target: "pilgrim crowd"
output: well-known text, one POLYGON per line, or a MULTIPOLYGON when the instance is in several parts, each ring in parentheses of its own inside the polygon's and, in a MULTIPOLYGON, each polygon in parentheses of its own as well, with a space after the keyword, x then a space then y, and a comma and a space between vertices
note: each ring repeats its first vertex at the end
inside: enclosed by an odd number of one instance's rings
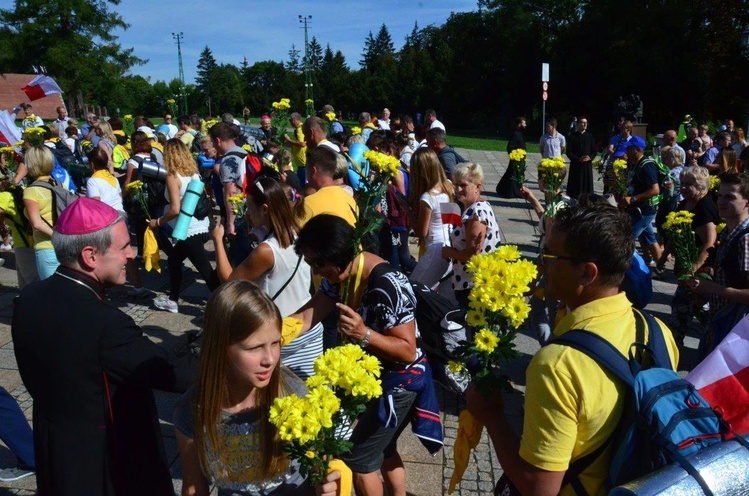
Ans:
MULTIPOLYGON (((122 494, 174 494, 151 389, 184 393, 173 417, 183 477, 182 495, 206 495, 216 486, 219 495, 334 494, 341 474, 335 471, 317 484, 301 473, 298 461, 290 458, 269 419, 273 399, 306 392, 304 380, 315 374, 314 359, 343 342, 355 343, 381 361, 383 394, 369 402, 347 435, 353 447, 340 457, 352 471, 356 495, 406 495, 406 472, 396 444, 404 428, 426 412, 437 394, 416 318, 418 300, 411 282, 420 283, 467 311, 474 282, 468 266, 473 255, 496 252, 505 243, 491 203, 484 196, 483 166, 467 161, 449 145, 446 127, 431 108, 418 116, 361 113, 355 128, 343 124, 330 104, 311 117, 289 112, 289 129, 277 129, 270 114, 261 116, 259 128, 241 124, 229 113, 214 119, 166 114, 158 127, 145 117, 107 119, 89 113, 81 126, 60 106, 57 119, 45 125, 27 104, 18 107, 23 142, 0 154, 0 212, 4 226, 1 250, 14 251, 20 294, 13 310, 12 337, 21 377, 34 402, 32 432, 11 395, 0 387, 0 437, 18 457, 18 466, 0 471, 0 480, 11 481, 36 473, 39 495, 122 494), (187 258, 211 291, 195 346, 171 352, 146 338, 133 320, 107 301, 106 288, 127 284, 128 296, 140 302, 155 296, 140 277, 146 267, 158 265, 159 251, 166 255, 170 291, 152 300, 157 309, 178 314, 187 258), (363 252, 350 242, 357 234, 365 150, 398 160, 391 182, 377 204, 380 227, 368 234, 363 252), (174 236, 196 179, 213 207, 208 215, 187 215, 184 236, 174 236), (454 204, 459 218, 448 224, 443 215, 454 204), (300 323, 290 336, 285 328, 288 317, 300 323)), ((682 277, 673 298, 671 318, 661 324, 674 370, 687 333, 698 323, 701 356, 713 349, 749 308, 749 178, 741 172, 749 154, 744 132, 728 120, 716 134, 686 118, 678 130, 666 130, 654 146, 635 134, 635 125, 623 118, 611 136, 597 141, 587 129, 588 119, 579 115, 568 137, 561 135, 556 119, 549 119, 539 144, 543 160, 565 160, 559 187, 550 187, 539 173, 540 199, 517 176, 519 161, 511 162, 496 191, 501 198, 525 198, 540 220, 539 275, 528 294, 531 310, 527 325, 543 346, 528 366, 523 435, 519 438, 508 425, 500 393, 484 396, 468 387, 467 409, 486 426, 514 494, 575 494, 568 476, 573 462, 604 447, 623 409, 623 387, 579 351, 552 342, 568 329, 584 328, 602 336, 624 354, 635 339, 636 317, 631 307, 645 308, 650 278, 682 277), (661 226, 680 211, 689 211, 699 255, 687 265, 679 258, 680 246, 661 226), (594 192, 596 168, 603 179, 604 194, 594 192)), ((603 494, 610 449, 574 475, 590 494, 603 494)), ((506 151, 525 150, 526 118, 518 117, 506 151)))

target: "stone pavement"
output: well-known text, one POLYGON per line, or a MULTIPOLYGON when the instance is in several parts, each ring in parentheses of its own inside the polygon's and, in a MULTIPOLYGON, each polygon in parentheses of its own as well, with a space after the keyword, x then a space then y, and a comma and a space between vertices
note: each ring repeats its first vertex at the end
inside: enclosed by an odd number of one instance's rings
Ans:
MULTIPOLYGON (((151 339, 171 349, 185 345, 187 332, 198 329, 202 322, 202 312, 209 292, 203 281, 196 278, 197 274, 189 265, 186 269, 179 315, 156 310, 150 298, 129 297, 125 288, 115 288, 109 291, 111 301, 131 316, 151 339)), ((406 465, 408 490, 410 495, 433 496, 445 494, 453 468, 452 449, 457 431, 458 416, 465 402, 457 395, 443 390, 438 386, 445 432, 445 448, 434 457, 430 456, 407 428, 401 438, 398 448, 406 465)), ((494 193, 495 186, 509 161, 505 152, 460 150, 461 155, 483 166, 485 173, 485 196, 493 204, 505 242, 518 245, 525 256, 535 257, 538 238, 535 215, 523 199, 501 200, 494 193)), ((0 385, 12 393, 30 420, 32 402, 19 377, 10 334, 13 298, 18 294, 12 253, 4 253, 5 265, 0 268, 0 385)), ((466 495, 491 494, 494 484, 502 472, 490 442, 485 433, 473 454, 462 481, 453 494, 466 495)), ((507 371, 518 390, 516 394, 506 395, 508 415, 519 433, 522 425, 522 396, 525 382, 524 373, 531 357, 539 348, 536 340, 528 330, 522 329, 515 343, 523 356, 507 366, 507 371)), ((166 449, 171 464, 176 494, 181 492, 181 476, 171 415, 179 395, 161 392, 155 392, 166 449)), ((654 281, 654 298, 648 310, 664 320, 670 311, 668 305, 675 288, 675 281, 672 274, 666 282, 654 281)), ((0 494, 35 495, 35 477, 30 477, 14 483, 0 483, 0 494)), ((168 291, 168 276, 164 272, 145 274, 144 285, 158 294, 168 291)), ((693 331, 685 341, 686 348, 680 370, 691 369, 697 342, 693 331)), ((527 175, 531 189, 536 188, 536 173, 540 155, 529 154, 527 175)), ((4 445, 0 445, 0 468, 13 466, 16 459, 4 445)))

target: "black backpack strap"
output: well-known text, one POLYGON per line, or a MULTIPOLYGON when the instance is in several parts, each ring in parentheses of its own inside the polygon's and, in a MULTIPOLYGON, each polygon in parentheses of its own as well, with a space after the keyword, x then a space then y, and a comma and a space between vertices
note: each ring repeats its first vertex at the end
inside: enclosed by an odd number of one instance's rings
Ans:
POLYGON ((666 344, 662 329, 656 320, 649 313, 636 310, 634 310, 635 314, 641 315, 647 323, 649 338, 647 345, 651 352, 654 360, 653 367, 666 368, 673 368, 666 344))

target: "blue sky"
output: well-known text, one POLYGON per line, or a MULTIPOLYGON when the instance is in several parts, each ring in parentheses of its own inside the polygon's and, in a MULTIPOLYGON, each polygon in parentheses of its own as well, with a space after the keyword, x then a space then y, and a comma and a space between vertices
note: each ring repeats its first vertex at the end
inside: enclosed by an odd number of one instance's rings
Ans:
MULTIPOLYGON (((169 0, 148 1, 142 0, 123 0, 119 5, 109 7, 120 13, 131 26, 127 31, 117 33, 122 47, 133 47, 136 55, 149 61, 146 65, 132 68, 132 72, 157 80, 168 81, 178 76, 177 47, 171 33, 183 32, 182 52, 186 83, 194 82, 198 59, 202 49, 208 44, 218 62, 239 65, 245 56, 250 64, 264 60, 287 61, 292 42, 302 52, 304 44, 304 31, 298 19, 298 15, 313 15, 308 25, 310 41, 314 35, 324 49, 328 43, 334 51, 341 50, 349 66, 357 70, 365 39, 371 30, 375 36, 382 24, 386 24, 397 50, 403 45, 404 39, 411 31, 416 21, 421 29, 429 24, 442 25, 452 12, 477 11, 477 0, 340 0, 320 1, 278 0, 252 1, 224 0, 220 2, 205 2, 169 0)), ((0 0, 0 7, 11 7, 11 0, 0 0)))

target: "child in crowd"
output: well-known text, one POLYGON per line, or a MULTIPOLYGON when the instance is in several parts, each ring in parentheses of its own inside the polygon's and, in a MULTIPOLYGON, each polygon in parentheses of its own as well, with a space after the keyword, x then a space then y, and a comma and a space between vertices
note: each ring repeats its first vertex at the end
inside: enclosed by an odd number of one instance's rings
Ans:
MULTIPOLYGON (((211 295, 206 307, 201 357, 197 382, 184 396, 175 411, 175 427, 183 474, 183 494, 208 495, 211 481, 217 486, 219 496, 275 494, 310 494, 310 483, 300 474, 298 462, 287 458, 275 428, 268 421, 269 411, 274 399, 294 393, 302 396, 306 391, 305 384, 280 364, 282 322, 280 312, 268 296, 254 284, 245 280, 236 280, 224 284, 211 295)), ((334 472, 317 489, 319 494, 334 495, 340 473, 334 472)))

